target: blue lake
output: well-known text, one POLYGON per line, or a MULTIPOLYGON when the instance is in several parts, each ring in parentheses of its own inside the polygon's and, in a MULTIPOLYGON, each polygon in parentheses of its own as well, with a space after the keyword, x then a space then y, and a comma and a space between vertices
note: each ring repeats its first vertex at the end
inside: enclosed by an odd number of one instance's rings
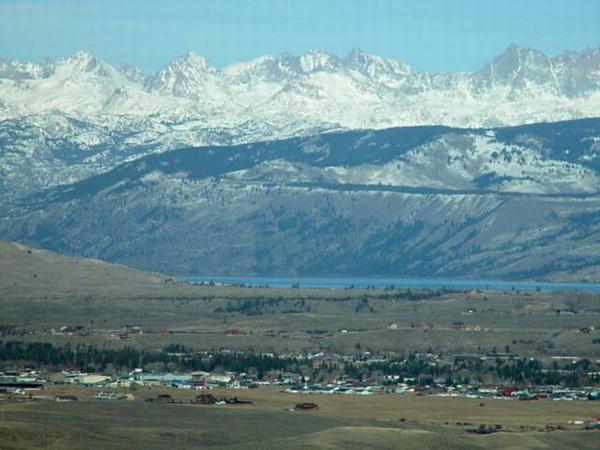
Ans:
POLYGON ((331 289, 338 288, 356 287, 356 288, 373 286, 377 288, 383 288, 393 286, 397 288, 428 288, 432 289, 445 288, 461 290, 479 289, 484 290, 509 290, 516 289, 520 290, 567 291, 600 292, 600 283, 559 283, 537 282, 516 282, 474 279, 438 278, 371 278, 349 277, 332 278, 322 277, 246 277, 224 276, 188 276, 183 279, 193 283, 206 283, 213 282, 231 285, 260 286, 287 288, 293 287, 310 288, 327 288, 331 289))

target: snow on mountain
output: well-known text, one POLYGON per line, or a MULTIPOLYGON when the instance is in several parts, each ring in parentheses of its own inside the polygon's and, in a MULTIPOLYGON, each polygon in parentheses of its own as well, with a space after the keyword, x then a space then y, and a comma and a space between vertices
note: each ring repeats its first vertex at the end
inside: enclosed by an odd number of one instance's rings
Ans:
POLYGON ((345 131, 247 144, 184 148, 141 157, 75 183, 46 189, 0 208, 0 237, 34 243, 45 248, 124 263, 157 271, 184 274, 199 272, 296 275, 367 274, 374 276, 465 276, 598 281, 600 273, 599 173, 600 118, 492 129, 460 129, 437 126, 345 131))
POLYGON ((434 73, 414 70, 402 63, 367 54, 355 48, 343 59, 323 51, 310 51, 298 56, 289 55, 267 56, 245 63, 234 64, 219 71, 193 51, 174 59, 156 74, 146 77, 130 65, 118 70, 88 52, 78 52, 69 57, 43 64, 0 61, 0 96, 5 118, 21 114, 44 113, 54 109, 88 115, 118 114, 125 115, 177 114, 185 119, 189 114, 198 118, 222 110, 218 121, 220 125, 241 123, 245 120, 277 120, 278 124, 292 123, 298 118, 315 123, 325 122, 349 128, 359 125, 378 128, 403 125, 436 124, 471 127, 508 125, 546 120, 578 118, 596 114, 600 105, 600 49, 591 49, 581 53, 569 52, 551 58, 540 51, 512 46, 476 73, 434 73), (533 103, 538 107, 522 110, 522 104, 533 103), (452 105, 440 110, 439 105, 452 105))
POLYGON ((159 93, 160 95, 167 96, 188 98, 200 102, 204 102, 215 97, 223 101, 227 101, 223 91, 226 87, 224 80, 216 69, 210 66, 204 58, 193 52, 188 53, 175 59, 166 66, 155 75, 147 78, 144 84, 147 91, 159 93))
POLYGON ((17 80, 39 78, 44 72, 44 66, 33 63, 26 63, 18 61, 7 61, 0 59, 0 79, 6 79, 17 80))
POLYGON ((537 50, 511 46, 476 73, 435 73, 416 70, 401 62, 378 57, 355 49, 343 58, 318 49, 297 56, 288 54, 267 56, 217 69, 193 51, 176 58, 155 74, 146 76, 137 68, 127 65, 116 68, 90 53, 82 51, 65 58, 40 64, 16 61, 0 61, 0 190, 29 191, 35 188, 75 181, 91 174, 109 170, 117 164, 148 154, 185 146, 224 145, 299 136, 344 129, 382 129, 396 126, 437 124, 461 127, 492 127, 600 116, 600 49, 564 53, 552 58, 537 50))
POLYGON ((145 76, 141 70, 135 66, 129 64, 123 63, 118 68, 119 72, 123 74, 126 78, 133 82, 138 84, 142 84, 145 80, 145 76))
POLYGON ((582 97, 598 91, 600 87, 600 49, 590 49, 579 54, 575 52, 567 52, 552 58, 537 50, 518 47, 512 44, 504 52, 489 63, 476 75, 476 82, 481 90, 489 89, 498 86, 504 86, 510 89, 508 97, 510 100, 538 95, 543 96, 555 95, 570 98, 582 97))
MULTIPOLYGON (((27 76, 12 76, 0 79, 0 101, 4 106, 0 111, 0 118, 9 118, 54 112, 71 113, 80 116, 98 117, 102 115, 121 114, 134 115, 149 115, 168 107, 176 107, 178 102, 164 97, 149 95, 140 85, 120 71, 88 52, 81 51, 62 59, 39 66, 31 66, 27 76)), ((12 69, 23 67, 23 63, 13 62, 8 64, 12 69)), ((93 122, 100 122, 100 117, 93 122)), ((10 73, 7 68, 4 73, 10 73)))
MULTIPOLYGON (((328 164, 321 167, 308 164, 304 161, 291 161, 283 159, 267 160, 250 169, 244 169, 228 174, 226 178, 238 181, 292 183, 317 183, 355 185, 380 185, 388 187, 405 187, 462 190, 492 189, 497 192, 524 192, 542 194, 575 193, 596 193, 600 184, 600 173, 585 163, 584 155, 574 158, 550 158, 541 151, 539 145, 527 141, 516 143, 503 141, 494 130, 477 131, 450 130, 437 138, 433 133, 430 141, 384 159, 367 157, 359 164, 328 164)), ((330 149, 322 145, 308 151, 308 155, 318 152, 330 157, 330 149)), ((365 150, 375 145, 367 133, 360 141, 365 150)), ((562 124, 556 124, 557 128, 569 126, 562 124)))

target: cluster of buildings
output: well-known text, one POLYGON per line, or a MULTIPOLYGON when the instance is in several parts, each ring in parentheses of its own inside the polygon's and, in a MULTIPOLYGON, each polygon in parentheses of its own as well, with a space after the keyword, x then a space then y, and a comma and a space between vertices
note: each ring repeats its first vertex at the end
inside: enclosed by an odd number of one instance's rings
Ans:
POLYGON ((261 382, 250 376, 233 372, 219 373, 213 373, 201 371, 187 372, 145 372, 141 369, 135 369, 130 372, 118 375, 107 375, 74 371, 64 371, 50 374, 47 381, 56 384, 74 384, 92 387, 112 388, 113 389, 137 387, 165 386, 182 389, 204 389, 223 388, 230 389, 253 388, 258 387, 261 382))
POLYGON ((543 398, 555 401, 590 400, 600 400, 600 389, 591 387, 576 389, 572 389, 561 386, 545 386, 522 388, 516 386, 496 385, 464 385, 450 386, 435 383, 424 386, 416 386, 412 378, 405 378, 400 382, 397 377, 387 376, 383 384, 376 384, 350 379, 342 379, 330 384, 316 383, 292 384, 284 390, 288 393, 301 394, 329 394, 358 395, 391 394, 402 395, 408 393, 412 393, 418 396, 428 396, 461 397, 479 399, 500 399, 539 400, 543 398))
POLYGON ((370 395, 381 394, 394 394, 399 395, 410 393, 419 396, 433 396, 530 400, 548 399, 553 401, 600 400, 600 391, 599 387, 568 388, 561 386, 533 386, 523 387, 495 384, 469 384, 449 385, 435 382, 425 386, 417 384, 415 378, 386 375, 376 379, 354 379, 347 376, 339 376, 331 383, 319 383, 302 374, 292 373, 281 374, 277 377, 261 379, 249 374, 232 372, 214 373, 201 371, 187 372, 164 372, 152 373, 137 369, 118 376, 74 371, 65 371, 48 373, 26 369, 26 370, 0 372, 0 400, 3 394, 22 394, 28 391, 41 389, 48 385, 75 385, 100 388, 104 390, 116 390, 124 388, 162 386, 180 389, 208 390, 217 388, 232 389, 253 389, 261 387, 281 387, 284 392, 298 394, 370 395))
POLYGON ((497 385, 469 385, 447 386, 439 384, 432 384, 434 385, 417 388, 416 391, 417 395, 431 395, 451 397, 461 397, 481 399, 489 398, 492 399, 515 399, 524 401, 546 399, 557 401, 566 400, 600 400, 600 390, 597 388, 589 387, 578 389, 572 389, 561 386, 537 386, 524 388, 515 386, 497 385))

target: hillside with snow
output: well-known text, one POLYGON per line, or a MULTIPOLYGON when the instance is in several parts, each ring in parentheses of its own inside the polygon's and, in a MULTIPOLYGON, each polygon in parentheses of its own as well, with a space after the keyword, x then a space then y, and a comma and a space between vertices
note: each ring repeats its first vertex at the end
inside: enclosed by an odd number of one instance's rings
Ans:
POLYGON ((0 216, 0 237, 31 243, 56 251, 122 263, 136 267, 175 274, 270 275, 455 276, 593 281, 600 280, 600 119, 582 119, 573 121, 476 130, 433 126, 333 132, 313 136, 231 145, 193 147, 156 153, 121 164, 111 170, 73 183, 41 190, 5 206, 0 216))
POLYGON ((175 59, 153 75, 129 65, 115 67, 86 52, 42 64, 0 60, 0 236, 62 252, 176 274, 360 275, 457 276, 596 281, 600 279, 600 117, 600 48, 550 57, 538 51, 512 46, 476 73, 431 73, 355 50, 344 58, 318 51, 294 55, 267 56, 217 69, 193 52, 175 59))
POLYGON ((316 134, 320 132, 351 129, 379 129, 397 126, 440 125, 459 127, 493 127, 598 116, 600 112, 600 49, 565 53, 552 58, 537 50, 511 46, 476 73, 434 73, 416 70, 401 62, 385 59, 355 50, 343 58, 320 51, 311 51, 299 56, 288 55, 268 56, 218 69, 193 52, 175 59, 155 74, 145 74, 131 65, 114 67, 88 52, 79 52, 65 58, 40 64, 16 61, 0 61, 0 195, 19 195, 50 186, 77 181, 147 154, 188 146, 225 145, 316 134))

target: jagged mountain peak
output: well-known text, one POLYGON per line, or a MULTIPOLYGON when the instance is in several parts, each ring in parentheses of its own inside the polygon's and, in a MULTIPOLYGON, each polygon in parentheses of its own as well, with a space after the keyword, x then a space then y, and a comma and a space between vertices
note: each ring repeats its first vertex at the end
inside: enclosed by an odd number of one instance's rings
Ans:
POLYGON ((597 116, 600 87, 600 49, 593 49, 550 57, 538 50, 511 45, 477 73, 434 73, 413 69, 399 61, 373 55, 356 48, 343 58, 322 50, 310 50, 298 55, 287 54, 271 55, 217 69, 195 52, 189 52, 174 59, 153 75, 146 77, 133 66, 123 66, 117 69, 89 52, 81 51, 60 60, 41 65, 11 62, 0 63, 0 78, 10 80, 0 91, 0 103, 4 118, 20 114, 39 113, 65 107, 72 113, 93 114, 124 114, 147 115, 160 111, 172 117, 211 117, 214 124, 261 123, 282 131, 288 127, 307 129, 315 127, 378 127, 395 125, 436 124, 467 126, 487 126, 597 116), (73 81, 66 90, 63 83, 73 81))
POLYGON ((206 93, 204 86, 208 78, 216 76, 219 71, 213 67, 209 65, 206 59, 195 52, 190 51, 185 54, 175 58, 155 75, 148 78, 145 85, 147 90, 157 92, 164 95, 170 95, 178 97, 184 97, 199 98, 202 93, 206 93))
POLYGON ((335 72, 347 70, 355 70, 371 78, 376 78, 386 74, 390 76, 400 76, 411 72, 410 67, 398 61, 383 58, 365 52, 355 47, 344 59, 321 49, 309 50, 299 55, 285 53, 260 57, 246 63, 233 64, 223 69, 224 73, 231 76, 240 81, 252 82, 256 80, 275 81, 282 81, 287 82, 294 79, 319 72, 335 72))
POLYGON ((344 59, 344 63, 349 65, 358 66, 365 66, 375 61, 380 61, 384 59, 368 53, 357 47, 354 47, 348 54, 344 59))
POLYGON ((89 62, 97 58, 91 51, 83 49, 75 52, 70 56, 65 59, 76 61, 89 62))
POLYGON ((289 54, 281 54, 279 55, 268 55, 259 57, 248 62, 232 64, 222 70, 224 73, 242 82, 257 79, 262 79, 268 81, 275 81, 285 79, 298 73, 296 57, 289 54))
POLYGON ((13 61, 5 60, 0 58, 0 79, 18 80, 33 79, 43 76, 45 73, 46 66, 30 62, 24 62, 17 60, 11 60, 13 61))
POLYGON ((584 67, 590 70, 600 71, 600 46, 595 48, 589 48, 579 53, 572 51, 568 51, 561 55, 563 61, 568 59, 572 59, 571 63, 576 67, 584 67))
POLYGON ((299 68, 305 73, 309 73, 319 71, 329 71, 337 69, 342 61, 336 56, 323 50, 310 50, 298 57, 299 68))
POLYGON ((133 65, 124 63, 118 67, 118 71, 131 81, 135 83, 141 83, 145 80, 145 76, 143 72, 137 67, 133 65))
POLYGON ((365 75, 369 77, 379 77, 383 75, 392 76, 402 76, 408 74, 411 70, 409 66, 399 61, 384 58, 371 54, 365 52, 358 48, 353 48, 344 60, 344 64, 349 68, 357 70, 365 75))
POLYGON ((535 49, 520 47, 514 44, 510 44, 504 51, 490 62, 486 64, 480 72, 482 75, 490 78, 492 82, 498 82, 505 83, 514 80, 522 71, 547 70, 550 64, 550 58, 544 53, 535 49))
POLYGON ((339 57, 323 50, 309 50, 299 55, 295 55, 288 53, 284 53, 276 55, 268 55, 260 57, 245 63, 239 63, 233 64, 223 69, 224 73, 241 82, 251 82, 259 80, 274 82, 286 82, 315 72, 324 71, 332 72, 342 67, 342 62, 339 57))
POLYGON ((18 60, 5 61, 0 59, 0 78, 17 80, 22 79, 29 79, 48 78, 53 76, 57 76, 65 78, 75 78, 82 75, 88 74, 92 76, 107 77, 114 76, 117 71, 114 67, 99 58, 89 51, 85 50, 80 50, 68 56, 53 60, 47 59, 44 63, 25 62, 18 60))
POLYGON ((559 67, 554 60, 542 51, 527 47, 520 47, 512 43, 503 52, 482 68, 479 72, 474 75, 475 85, 479 90, 494 92, 499 89, 508 92, 507 100, 512 101, 519 101, 529 97, 537 97, 547 95, 559 96, 565 94, 564 78, 569 67, 559 67))
POLYGON ((209 71, 214 71, 217 70, 210 66, 206 59, 197 53, 193 51, 189 51, 173 59, 165 68, 192 68, 209 71))
POLYGON ((103 61, 90 52, 85 50, 80 50, 65 58, 62 58, 56 61, 53 65, 54 72, 60 72, 64 74, 72 75, 88 73, 94 73, 101 76, 107 76, 109 68, 113 68, 109 64, 103 61))
POLYGON ((481 71, 475 74, 476 86, 480 89, 494 89, 500 87, 506 87, 510 88, 509 100, 521 99, 531 95, 555 95, 570 98, 582 97, 600 88, 600 49, 589 49, 580 53, 575 51, 566 51, 559 55, 552 57, 541 51, 536 49, 511 44, 507 49, 483 67, 481 71))
POLYGON ((521 57, 534 54, 537 55, 541 55, 548 56, 542 51, 531 47, 525 46, 521 46, 515 43, 510 43, 504 50, 503 52, 499 54, 496 58, 511 57, 516 56, 521 57))

